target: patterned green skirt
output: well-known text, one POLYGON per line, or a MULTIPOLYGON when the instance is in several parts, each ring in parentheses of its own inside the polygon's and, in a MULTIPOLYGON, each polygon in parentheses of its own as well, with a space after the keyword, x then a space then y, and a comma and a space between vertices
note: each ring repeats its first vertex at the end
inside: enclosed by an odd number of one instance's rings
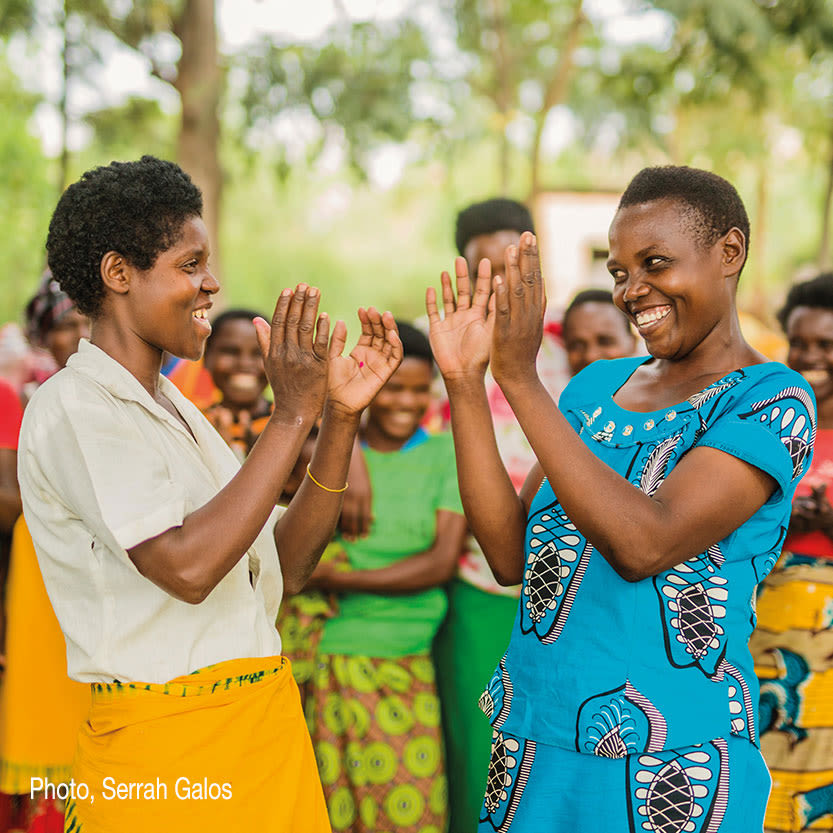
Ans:
POLYGON ((306 691, 305 710, 334 832, 379 833, 386 830, 401 833, 444 833, 447 825, 447 795, 439 705, 433 664, 428 654, 395 659, 322 654, 315 659, 309 680, 302 681, 306 691))

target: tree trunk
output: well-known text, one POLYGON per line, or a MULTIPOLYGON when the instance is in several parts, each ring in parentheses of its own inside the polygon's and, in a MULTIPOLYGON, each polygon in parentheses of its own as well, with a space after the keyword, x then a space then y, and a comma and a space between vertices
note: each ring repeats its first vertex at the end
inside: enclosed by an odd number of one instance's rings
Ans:
POLYGON ((506 130, 509 122, 512 99, 510 72, 510 61, 508 50, 504 0, 491 0, 489 7, 493 29, 497 39, 497 84, 495 100, 498 112, 500 193, 506 195, 510 189, 510 146, 506 130))
POLYGON ((573 15, 565 35, 560 53, 557 67, 546 90, 544 102, 536 124, 531 153, 531 180, 529 204, 533 205, 541 189, 540 175, 541 161, 541 141, 547 117, 551 110, 565 101, 567 95, 572 74, 574 54, 579 42, 582 25, 586 19, 583 13, 583 0, 574 0, 573 15))
POLYGON ((817 265, 820 271, 829 271, 831 267, 830 234, 831 202, 833 202, 833 133, 830 144, 830 158, 828 164, 827 184, 823 203, 821 237, 817 259, 817 265))
POLYGON ((219 244, 219 223, 222 187, 222 172, 219 160, 219 145, 220 133, 219 110, 223 79, 219 61, 214 0, 185 0, 181 15, 174 22, 174 32, 181 42, 182 52, 174 85, 181 96, 181 126, 178 141, 178 162, 202 190, 204 203, 203 217, 208 231, 211 248, 212 271, 220 278, 222 272, 219 244))
POLYGON ((774 317, 769 301, 766 283, 766 254, 768 231, 769 197, 769 179, 768 175, 770 159, 767 153, 758 164, 756 191, 756 220, 751 242, 748 241, 749 253, 754 255, 755 271, 753 282, 754 290, 751 299, 749 311, 762 322, 772 323, 774 317))

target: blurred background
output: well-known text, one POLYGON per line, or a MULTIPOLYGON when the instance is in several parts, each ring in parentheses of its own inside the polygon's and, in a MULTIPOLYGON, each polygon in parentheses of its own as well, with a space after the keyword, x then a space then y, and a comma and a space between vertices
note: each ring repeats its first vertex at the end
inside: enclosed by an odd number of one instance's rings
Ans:
POLYGON ((425 286, 452 264, 454 214, 473 201, 501 194, 529 202, 536 218, 551 297, 559 307, 583 285, 606 285, 606 230, 622 187, 644 165, 671 163, 709 168, 732 180, 742 194, 752 220, 751 258, 741 281, 742 304, 750 315, 768 325, 792 279, 831 265, 830 208, 833 191, 833 1, 816 0, 260 0, 0 0, 0 321, 17 320, 45 265, 44 241, 50 213, 63 187, 92 166, 149 153, 178 161, 203 189, 216 269, 223 283, 223 302, 270 310, 281 287, 305 281, 322 287, 324 307, 355 331, 355 306, 374 304, 405 318, 420 314, 425 286))

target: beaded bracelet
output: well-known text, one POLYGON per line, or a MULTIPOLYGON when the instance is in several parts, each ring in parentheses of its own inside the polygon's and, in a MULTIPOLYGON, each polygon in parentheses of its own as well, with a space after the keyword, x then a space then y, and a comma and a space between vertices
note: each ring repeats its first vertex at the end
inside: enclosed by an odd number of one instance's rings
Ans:
POLYGON ((342 488, 336 489, 329 488, 324 485, 317 480, 312 474, 310 470, 309 463, 306 467, 306 472, 309 477, 313 483, 323 490, 329 493, 341 493, 345 491, 350 484, 346 482, 342 488))

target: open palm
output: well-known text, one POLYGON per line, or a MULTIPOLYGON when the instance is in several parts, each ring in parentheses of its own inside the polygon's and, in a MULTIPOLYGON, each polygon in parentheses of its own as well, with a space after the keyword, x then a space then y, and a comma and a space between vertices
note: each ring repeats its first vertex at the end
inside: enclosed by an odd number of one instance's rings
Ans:
POLYGON ((393 317, 388 311, 383 314, 372 308, 358 310, 358 316, 363 329, 358 342, 348 356, 342 356, 346 340, 346 327, 339 321, 334 329, 329 351, 328 392, 329 402, 351 413, 360 412, 369 404, 397 368, 402 360, 402 347, 393 317))
POLYGON ((489 310, 489 299, 491 283, 491 267, 487 260, 482 261, 478 269, 474 298, 471 293, 471 284, 465 259, 459 256, 455 262, 456 284, 456 298, 448 272, 443 272, 441 277, 444 317, 440 317, 434 288, 429 288, 426 293, 426 305, 430 326, 429 334, 432 350, 439 369, 445 378, 474 373, 484 373, 488 363, 494 322, 489 310))

